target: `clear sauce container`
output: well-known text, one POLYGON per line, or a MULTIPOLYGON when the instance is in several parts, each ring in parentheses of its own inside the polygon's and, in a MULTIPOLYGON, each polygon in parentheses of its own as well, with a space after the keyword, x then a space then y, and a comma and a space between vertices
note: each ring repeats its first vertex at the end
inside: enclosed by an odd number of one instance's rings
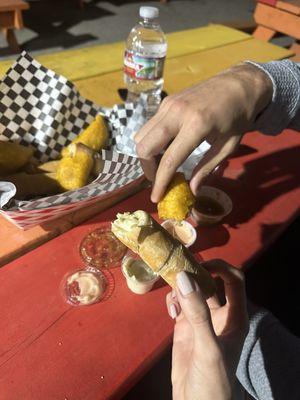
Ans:
POLYGON ((108 284, 107 280, 105 276, 101 271, 91 268, 86 268, 88 269, 77 270, 70 273, 65 276, 63 280, 62 285, 63 294, 65 298, 68 303, 74 306, 85 306, 94 304, 100 302, 104 298, 108 288, 108 284))
POLYGON ((226 216, 232 211, 233 205, 231 200, 229 196, 223 191, 217 188, 208 186, 202 186, 198 195, 194 206, 191 211, 191 216, 194 221, 198 224, 203 226, 207 226, 215 224, 220 222, 226 216))
POLYGON ((189 247, 193 245, 195 242, 197 237, 197 233, 195 229, 189 222, 185 221, 180 221, 180 222, 173 220, 165 220, 161 225, 176 239, 180 241, 185 247, 189 247))
POLYGON ((137 294, 144 294, 150 291, 155 283, 160 277, 159 275, 155 274, 149 266, 137 255, 130 251, 129 251, 123 259, 122 264, 122 271, 127 283, 129 289, 133 292, 137 294))

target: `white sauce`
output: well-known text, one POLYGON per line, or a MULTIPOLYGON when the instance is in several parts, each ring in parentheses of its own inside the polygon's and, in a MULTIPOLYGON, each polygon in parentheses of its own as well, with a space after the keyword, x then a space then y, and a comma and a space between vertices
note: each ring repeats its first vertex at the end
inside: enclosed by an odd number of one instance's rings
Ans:
POLYGON ((136 260, 133 258, 128 257, 124 262, 123 267, 123 269, 128 278, 134 279, 138 282, 145 282, 153 280, 157 275, 156 275, 146 263, 141 260, 136 260))
POLYGON ((70 285, 75 282, 77 283, 79 288, 80 294, 71 296, 81 305, 86 305, 94 303, 103 293, 104 287, 94 274, 88 271, 80 271, 70 276, 67 280, 67 284, 70 285))
POLYGON ((124 274, 126 278, 127 284, 131 291, 137 294, 144 294, 150 291, 155 281, 159 279, 159 275, 155 274, 149 266, 141 260, 137 260, 134 258, 126 256, 122 264, 122 269, 124 274))

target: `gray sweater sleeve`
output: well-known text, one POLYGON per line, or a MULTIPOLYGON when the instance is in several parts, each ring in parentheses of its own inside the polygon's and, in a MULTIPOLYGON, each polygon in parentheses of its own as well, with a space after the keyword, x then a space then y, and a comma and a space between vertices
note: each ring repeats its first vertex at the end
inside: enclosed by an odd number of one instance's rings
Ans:
POLYGON ((269 77, 273 84, 273 92, 272 101, 268 107, 263 111, 254 123, 253 130, 258 130, 265 134, 276 135, 286 128, 291 128, 300 131, 300 64, 298 64, 289 60, 285 60, 281 61, 274 61, 266 63, 257 63, 250 61, 246 61, 263 70, 269 77))
POLYGON ((267 311, 249 305, 250 323, 249 333, 246 338, 237 371, 237 377, 246 390, 256 399, 263 400, 300 400, 300 339, 293 335, 283 327, 277 319, 267 311))

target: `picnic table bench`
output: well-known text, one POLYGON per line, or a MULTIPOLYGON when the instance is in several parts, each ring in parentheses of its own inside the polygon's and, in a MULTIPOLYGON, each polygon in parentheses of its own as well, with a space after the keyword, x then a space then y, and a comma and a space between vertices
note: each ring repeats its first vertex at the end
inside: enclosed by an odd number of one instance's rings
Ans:
POLYGON ((253 33, 253 36, 258 39, 269 41, 274 37, 276 33, 282 33, 296 39, 290 49, 296 53, 297 60, 300 59, 300 0, 258 0, 254 13, 254 19, 257 24, 257 27, 253 33))
POLYGON ((0 26, 1 30, 5 37, 11 49, 14 53, 18 53, 20 50, 15 34, 14 30, 23 28, 23 24, 22 11, 29 8, 29 4, 22 0, 0 0, 0 26))

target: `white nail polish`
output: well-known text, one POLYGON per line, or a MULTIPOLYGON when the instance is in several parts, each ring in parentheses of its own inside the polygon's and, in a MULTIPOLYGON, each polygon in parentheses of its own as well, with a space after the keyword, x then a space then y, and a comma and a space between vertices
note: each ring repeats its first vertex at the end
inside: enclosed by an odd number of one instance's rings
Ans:
POLYGON ((178 288, 183 296, 189 295, 191 293, 195 291, 195 287, 192 280, 188 275, 186 272, 182 271, 183 272, 178 273, 176 279, 178 288))

